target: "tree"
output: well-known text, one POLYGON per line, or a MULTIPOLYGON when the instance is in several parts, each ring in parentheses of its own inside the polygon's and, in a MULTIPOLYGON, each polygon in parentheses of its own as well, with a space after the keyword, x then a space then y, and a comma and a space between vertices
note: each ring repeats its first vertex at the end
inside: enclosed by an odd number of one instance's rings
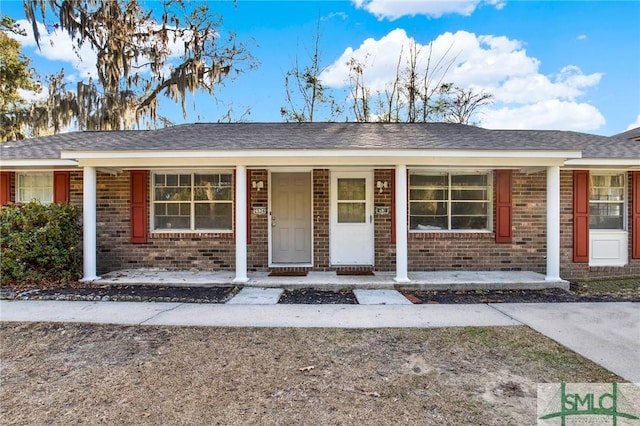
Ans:
POLYGON ((293 67, 285 74, 285 98, 287 106, 283 106, 280 111, 283 118, 288 122, 312 122, 316 120, 319 108, 328 107, 328 121, 332 121, 342 112, 334 98, 328 94, 326 89, 319 77, 322 71, 320 49, 320 20, 318 18, 313 50, 310 56, 310 64, 301 69, 297 56, 293 67))
POLYGON ((45 128, 59 128, 75 122, 79 129, 88 130, 130 129, 143 123, 154 126, 167 120, 157 114, 161 99, 166 98, 181 105, 186 118, 186 96, 201 91, 214 96, 216 87, 243 70, 244 65, 255 66, 253 59, 243 44, 236 43, 234 34, 229 34, 223 39, 222 20, 211 11, 206 2, 199 3, 170 0, 162 1, 157 21, 152 10, 144 10, 138 0, 51 0, 25 1, 25 10, 36 40, 40 42, 38 19, 46 23, 49 12, 57 18, 56 27, 66 31, 78 47, 88 44, 97 55, 96 78, 78 82, 75 92, 70 90, 57 78, 55 90, 49 90, 50 100, 39 105, 39 119, 31 123, 35 134, 45 128), (66 99, 61 104, 55 99, 66 99))
POLYGON ((371 96, 370 95, 371 90, 364 84, 364 75, 365 65, 361 62, 354 58, 351 58, 348 64, 349 68, 350 97, 352 102, 352 108, 356 122, 368 122, 371 120, 370 101, 371 96))
POLYGON ((441 91, 443 95, 442 110, 442 116, 445 122, 465 124, 478 124, 470 120, 476 113, 478 109, 493 102, 493 94, 483 91, 477 93, 472 88, 464 89, 452 83, 441 84, 441 91))
POLYGON ((0 16, 0 142, 11 140, 20 139, 25 136, 25 128, 24 123, 28 114, 29 108, 28 101, 21 95, 20 90, 39 91, 39 85, 34 79, 33 70, 29 68, 30 60, 21 53, 21 46, 19 42, 11 38, 7 33, 23 34, 13 19, 5 16, 0 16))

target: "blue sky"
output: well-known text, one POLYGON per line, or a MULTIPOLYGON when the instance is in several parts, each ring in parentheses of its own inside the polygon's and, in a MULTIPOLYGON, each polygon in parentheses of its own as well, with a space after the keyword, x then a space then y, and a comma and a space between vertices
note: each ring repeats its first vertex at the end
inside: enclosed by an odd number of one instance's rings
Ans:
MULTIPOLYGON (((393 79, 398 56, 412 41, 426 53, 431 42, 434 58, 451 47, 447 59, 454 61, 444 79, 463 87, 492 92, 496 101, 475 118, 485 128, 564 129, 611 135, 640 125, 640 1, 514 1, 492 0, 432 1, 423 0, 401 1, 367 0, 345 1, 238 1, 235 7, 231 1, 211 2, 211 7, 223 15, 225 28, 236 33, 239 40, 244 41, 261 66, 228 82, 217 93, 216 100, 200 94, 188 102, 188 117, 183 119, 180 109, 166 102, 161 111, 176 122, 219 121, 231 106, 234 119, 239 119, 246 109, 250 110, 244 121, 281 121, 280 108, 285 105, 284 76, 297 59, 302 66, 310 64, 309 56, 319 18, 322 73, 321 80, 339 102, 348 103, 346 63, 352 56, 365 64, 365 82, 373 91, 382 89, 393 79)), ((23 39, 24 53, 32 59, 32 65, 42 74, 63 67, 73 79, 90 71, 92 52, 82 51, 83 61, 78 61, 61 35, 52 33, 50 37, 56 47, 38 51, 29 39, 23 39)), ((1 1, 0 11, 19 20, 24 18, 21 1, 1 1)))

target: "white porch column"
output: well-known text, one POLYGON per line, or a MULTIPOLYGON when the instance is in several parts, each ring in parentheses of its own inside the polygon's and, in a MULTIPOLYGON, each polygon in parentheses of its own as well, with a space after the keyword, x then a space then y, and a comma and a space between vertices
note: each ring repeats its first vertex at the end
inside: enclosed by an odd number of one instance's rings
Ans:
POLYGON ((83 277, 80 281, 87 282, 99 279, 96 273, 96 254, 97 250, 96 233, 96 171, 94 167, 84 167, 83 170, 83 277))
POLYGON ((395 223, 396 245, 396 275, 394 279, 396 282, 403 283, 410 282, 408 275, 408 261, 407 234, 408 230, 407 215, 407 169, 406 165, 397 165, 395 168, 395 199, 395 223))
POLYGON ((547 167, 547 250, 546 281, 560 281, 560 187, 560 168, 557 166, 547 167))
POLYGON ((235 197, 235 237, 236 253, 235 257, 236 267, 236 274, 233 282, 243 283, 248 281, 247 270, 247 191, 247 177, 246 166, 236 166, 235 197))

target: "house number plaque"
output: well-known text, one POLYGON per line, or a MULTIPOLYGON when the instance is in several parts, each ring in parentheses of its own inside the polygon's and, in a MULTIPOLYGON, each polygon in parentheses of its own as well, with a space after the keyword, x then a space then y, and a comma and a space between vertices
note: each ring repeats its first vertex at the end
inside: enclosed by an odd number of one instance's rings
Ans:
POLYGON ((255 215, 265 215, 266 213, 266 208, 264 207, 253 207, 252 212, 255 215))

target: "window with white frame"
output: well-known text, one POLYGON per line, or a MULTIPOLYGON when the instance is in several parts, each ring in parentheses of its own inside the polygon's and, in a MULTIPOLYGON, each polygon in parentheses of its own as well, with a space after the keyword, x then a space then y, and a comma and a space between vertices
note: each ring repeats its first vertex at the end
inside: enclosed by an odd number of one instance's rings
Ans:
POLYGON ((589 176, 589 188, 590 195, 589 206, 590 229, 625 230, 625 195, 626 189, 625 174, 600 174, 591 172, 589 176))
POLYGON ((412 171, 409 177, 409 215, 410 229, 414 231, 463 230, 489 230, 490 225, 491 199, 491 172, 471 173, 467 172, 455 173, 445 172, 441 173, 412 171))
POLYGON ((153 226, 156 231, 176 230, 185 231, 231 231, 233 222, 233 199, 232 176, 231 172, 206 172, 202 173, 153 173, 153 226))
POLYGON ((20 202, 24 203, 34 201, 38 201, 43 204, 48 204, 53 202, 53 172, 30 172, 28 173, 16 173, 16 202, 20 202))

